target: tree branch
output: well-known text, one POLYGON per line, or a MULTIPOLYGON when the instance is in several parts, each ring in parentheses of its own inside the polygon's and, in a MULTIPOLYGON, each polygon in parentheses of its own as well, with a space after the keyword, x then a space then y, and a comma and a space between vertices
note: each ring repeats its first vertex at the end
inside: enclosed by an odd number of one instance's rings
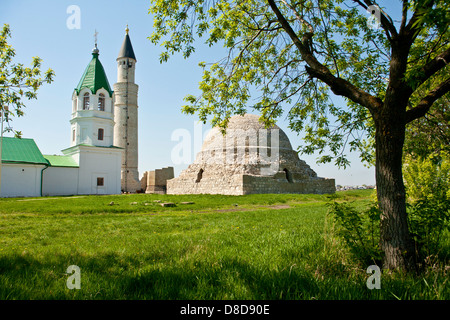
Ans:
MULTIPOLYGON (((419 2, 416 7, 416 9, 407 25, 402 29, 399 31, 404 34, 408 34, 412 42, 414 40, 417 35, 418 35, 420 30, 422 27, 423 23, 418 23, 423 12, 421 12, 424 8, 420 6, 419 2)), ((431 8, 434 6, 435 2, 434 0, 430 0, 425 4, 427 8, 431 8)))
POLYGON ((432 90, 418 103, 416 107, 407 111, 406 114, 406 124, 414 120, 424 116, 428 112, 435 101, 443 96, 450 91, 450 77, 443 82, 440 83, 437 87, 432 90))
POLYGON ((383 104, 381 100, 358 88, 344 79, 335 77, 326 66, 320 63, 311 51, 311 39, 313 34, 308 32, 304 33, 301 40, 278 8, 274 0, 268 0, 269 5, 277 17, 278 21, 289 36, 301 54, 303 60, 307 63, 306 70, 310 76, 321 80, 329 86, 333 93, 346 97, 358 104, 367 108, 372 112, 383 104))
POLYGON ((420 75, 416 78, 417 82, 414 88, 411 88, 412 91, 419 87, 422 84, 437 72, 443 68, 450 63, 450 46, 449 48, 440 54, 435 57, 434 59, 430 60, 427 64, 422 67, 420 75))

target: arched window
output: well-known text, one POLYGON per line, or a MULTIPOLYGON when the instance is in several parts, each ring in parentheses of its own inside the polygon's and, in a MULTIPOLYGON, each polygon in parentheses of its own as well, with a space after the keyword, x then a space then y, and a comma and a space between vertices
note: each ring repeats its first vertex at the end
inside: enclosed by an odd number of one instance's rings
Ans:
POLYGON ((286 179, 289 183, 293 183, 292 176, 291 172, 287 169, 286 168, 282 170, 284 171, 286 175, 286 179))
POLYGON ((90 99, 89 94, 90 93, 85 93, 83 97, 83 110, 89 110, 90 99))
POLYGON ((98 140, 103 140, 104 136, 104 129, 100 128, 98 130, 98 140))
POLYGON ((197 178, 195 182, 198 183, 201 181, 204 170, 203 169, 199 169, 201 170, 198 172, 197 178))
POLYGON ((98 104, 98 110, 101 111, 105 111, 105 98, 104 94, 100 93, 99 95, 98 104))

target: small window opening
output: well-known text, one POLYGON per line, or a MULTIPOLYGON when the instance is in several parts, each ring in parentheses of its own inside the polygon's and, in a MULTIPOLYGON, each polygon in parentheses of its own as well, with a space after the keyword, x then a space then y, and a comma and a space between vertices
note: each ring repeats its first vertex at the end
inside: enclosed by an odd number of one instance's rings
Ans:
POLYGON ((104 94, 100 93, 99 95, 98 104, 98 111, 105 111, 105 98, 104 94))
POLYGON ((286 168, 282 170, 284 171, 286 175, 286 179, 289 183, 293 183, 292 176, 291 172, 287 169, 286 168))
POLYGON ((98 140, 103 140, 104 138, 104 129, 100 128, 98 130, 98 140))
POLYGON ((97 177, 97 186, 104 186, 104 178, 102 177, 97 177))
POLYGON ((90 99, 89 94, 90 93, 85 93, 83 97, 83 110, 89 110, 90 99))
POLYGON ((197 175, 197 178, 195 182, 198 183, 201 181, 204 170, 202 169, 201 168, 197 175))

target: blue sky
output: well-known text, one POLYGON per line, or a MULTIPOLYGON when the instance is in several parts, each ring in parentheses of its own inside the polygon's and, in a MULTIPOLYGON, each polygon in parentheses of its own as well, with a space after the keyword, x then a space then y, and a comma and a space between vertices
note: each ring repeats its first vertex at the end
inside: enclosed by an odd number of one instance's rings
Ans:
MULTIPOLYGON (((76 0, 67 1, 61 0, 2 0, 0 4, 0 24, 9 23, 12 31, 10 43, 16 50, 15 62, 30 65, 33 56, 38 56, 43 59, 43 71, 52 68, 56 74, 53 84, 42 86, 38 93, 38 100, 26 101, 25 117, 14 118, 12 125, 15 130, 22 131, 25 138, 33 138, 43 154, 61 154, 61 150, 70 146, 70 130, 71 96, 92 56, 91 52, 94 45, 94 31, 98 31, 98 47, 100 51, 100 59, 108 77, 111 87, 116 81, 117 74, 116 59, 125 35, 125 26, 129 24, 130 36, 137 59, 136 74, 136 82, 139 86, 139 172, 170 166, 174 166, 176 177, 189 163, 174 164, 170 154, 179 141, 172 141, 171 136, 176 129, 185 129, 191 133, 192 145, 200 146, 199 135, 194 133, 194 126, 198 122, 196 116, 188 116, 181 113, 181 107, 184 103, 183 98, 189 94, 199 95, 198 83, 201 79, 201 69, 197 66, 200 61, 215 62, 224 56, 225 51, 218 47, 212 48, 199 44, 194 55, 186 60, 180 55, 172 56, 168 63, 159 64, 159 55, 163 49, 152 44, 147 38, 153 31, 152 16, 147 13, 150 5, 149 0, 113 1, 99 0, 92 1, 76 0), (77 5, 80 9, 81 24, 79 29, 69 29, 66 22, 70 16, 66 9, 71 5, 77 5)), ((375 184, 374 168, 368 169, 361 164, 356 153, 350 157, 352 167, 345 169, 339 169, 332 164, 316 164, 317 155, 300 155, 321 177, 336 178, 336 184, 349 185, 375 184)), ((287 123, 282 116, 277 124, 284 130, 290 139, 293 147, 297 148, 302 142, 300 137, 287 129, 287 123)), ((202 126, 202 133, 210 128, 208 124, 202 126)), ((192 150, 191 158, 193 162, 196 150, 192 150)))

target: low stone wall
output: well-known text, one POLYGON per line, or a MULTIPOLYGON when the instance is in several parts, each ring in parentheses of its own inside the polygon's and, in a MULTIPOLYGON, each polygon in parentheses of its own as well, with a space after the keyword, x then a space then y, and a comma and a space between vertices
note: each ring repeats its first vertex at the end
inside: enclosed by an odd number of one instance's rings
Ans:
POLYGON ((176 178, 167 181, 167 194, 212 194, 235 195, 240 195, 244 194, 243 192, 242 175, 232 175, 230 176, 222 175, 206 176, 201 178, 201 181, 197 182, 195 178, 190 177, 186 178, 176 178))
POLYGON ((335 193, 335 179, 315 178, 302 181, 296 181, 290 182, 285 179, 281 179, 282 175, 275 177, 244 175, 220 176, 202 177, 201 181, 197 182, 192 177, 188 178, 180 178, 172 179, 167 181, 167 194, 214 194, 233 195, 256 194, 267 194, 271 193, 278 194, 288 193, 297 194, 331 194, 335 193))
POLYGON ((331 194, 335 193, 335 179, 315 178, 306 180, 289 182, 285 179, 278 179, 275 177, 268 177, 244 175, 243 178, 243 194, 265 194, 269 193, 278 194, 331 194))

